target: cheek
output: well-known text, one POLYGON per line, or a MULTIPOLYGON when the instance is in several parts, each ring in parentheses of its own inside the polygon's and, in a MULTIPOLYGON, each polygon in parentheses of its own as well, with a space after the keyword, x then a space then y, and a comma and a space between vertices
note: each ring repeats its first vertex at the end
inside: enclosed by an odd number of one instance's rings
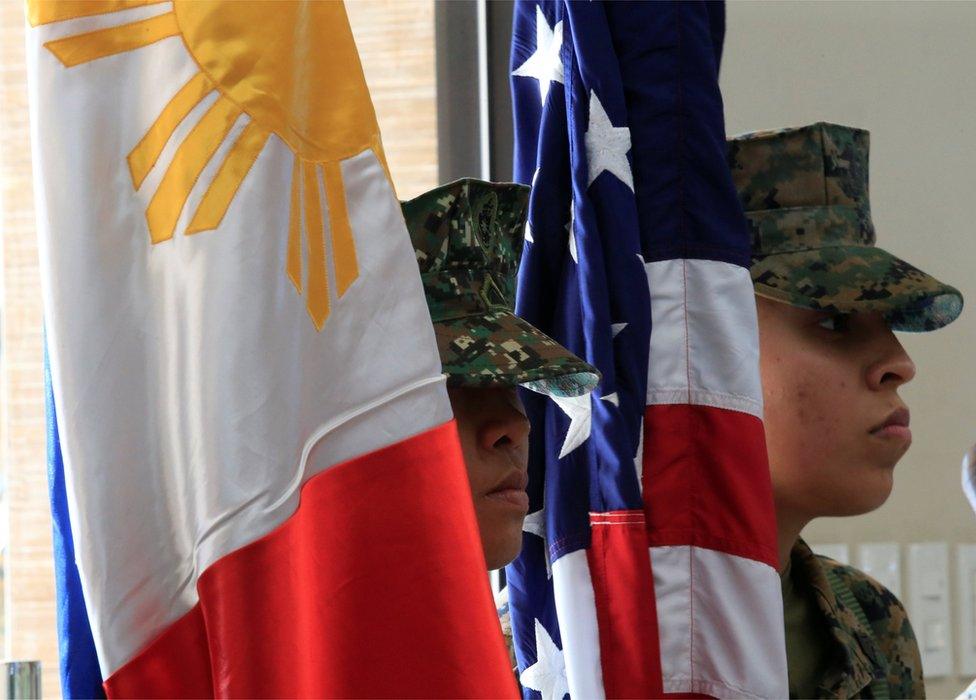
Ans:
POLYGON ((482 461, 477 444, 477 438, 474 430, 469 428, 466 422, 459 420, 458 425, 460 444, 469 481, 474 494, 480 493, 484 486, 486 468, 482 461))
POLYGON ((822 382, 813 380, 809 381, 800 380, 796 385, 794 392, 788 398, 794 409, 786 414, 791 421, 797 434, 801 436, 806 443, 828 441, 834 434, 833 429, 838 423, 837 407, 840 387, 832 387, 822 382))
POLYGON ((795 375, 773 378, 764 389, 766 400, 766 429, 772 478, 777 507, 805 514, 810 517, 855 515, 868 512, 880 506, 889 495, 892 484, 892 466, 897 459, 880 453, 865 434, 864 417, 858 403, 857 382, 839 378, 836 369, 818 372, 809 366, 810 371, 801 378, 795 375))
POLYGON ((514 460, 523 471, 528 471, 529 453, 528 440, 524 444, 514 449, 512 453, 514 460))
POLYGON ((814 486, 811 482, 828 470, 830 465, 844 462, 844 454, 850 450, 845 428, 851 422, 843 411, 853 403, 847 395, 850 384, 830 372, 819 371, 815 363, 807 363, 802 371, 794 371, 784 366, 766 369, 764 376, 765 423, 770 462, 775 486, 779 489, 806 489, 814 486))

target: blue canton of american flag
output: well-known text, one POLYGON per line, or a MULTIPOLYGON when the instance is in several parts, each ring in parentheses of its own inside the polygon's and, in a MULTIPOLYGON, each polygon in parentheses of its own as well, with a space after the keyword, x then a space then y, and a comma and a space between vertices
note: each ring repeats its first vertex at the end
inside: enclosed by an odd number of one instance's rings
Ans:
POLYGON ((516 2, 511 63, 516 133, 515 178, 533 185, 516 312, 601 369, 603 379, 591 396, 553 399, 526 391, 523 396, 534 427, 530 448, 530 513, 526 520, 522 554, 507 570, 511 616, 520 681, 526 698, 657 697, 674 693, 757 698, 787 696, 786 664, 772 499, 764 439, 755 304, 749 273, 749 237, 725 159, 724 123, 717 75, 724 33, 724 6, 717 3, 516 2))

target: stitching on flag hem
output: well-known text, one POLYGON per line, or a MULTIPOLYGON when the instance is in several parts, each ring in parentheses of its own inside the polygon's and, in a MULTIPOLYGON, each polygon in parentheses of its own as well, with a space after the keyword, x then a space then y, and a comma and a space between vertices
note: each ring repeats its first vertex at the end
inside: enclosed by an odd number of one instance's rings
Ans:
POLYGON ((753 542, 745 545, 740 541, 735 541, 715 536, 703 536, 700 532, 693 529, 667 530, 654 530, 648 529, 647 536, 649 549, 676 548, 682 548, 687 547, 713 551, 742 559, 755 564, 769 567, 772 571, 778 571, 777 567, 769 562, 778 560, 778 553, 762 544, 753 542))
MULTIPOLYGON (((270 512, 278 509, 290 498, 303 487, 308 480, 329 470, 334 464, 311 475, 306 474, 307 461, 311 451, 325 436, 348 422, 407 394, 438 382, 446 382, 446 375, 441 374, 433 377, 428 377, 412 382, 382 396, 339 415, 313 431, 304 446, 295 477, 279 498, 265 510, 270 512)), ((236 519, 239 511, 233 510, 214 522, 203 535, 198 538, 194 546, 192 569, 181 586, 181 590, 192 581, 198 579, 206 569, 201 569, 199 556, 203 543, 222 529, 225 524, 236 519)))
POLYGON ((649 389, 647 393, 647 406, 656 405, 671 405, 675 404, 707 406, 751 414, 761 420, 763 416, 763 402, 750 396, 739 394, 731 394, 698 389, 689 390, 685 387, 661 388, 649 389))
POLYGON ((712 696, 717 698, 728 697, 734 697, 746 700, 765 700, 762 696, 756 695, 732 684, 691 678, 686 676, 670 676, 664 680, 664 693, 694 693, 712 696))
POLYGON ((274 509, 287 500, 294 491, 300 488, 301 480, 305 475, 305 470, 308 457, 314 446, 328 434, 350 421, 383 405, 412 392, 437 383, 446 383, 446 374, 439 374, 432 377, 426 377, 402 386, 384 395, 348 411, 334 418, 314 431, 306 441, 299 464, 299 468, 295 479, 280 499, 270 506, 269 510, 274 509))

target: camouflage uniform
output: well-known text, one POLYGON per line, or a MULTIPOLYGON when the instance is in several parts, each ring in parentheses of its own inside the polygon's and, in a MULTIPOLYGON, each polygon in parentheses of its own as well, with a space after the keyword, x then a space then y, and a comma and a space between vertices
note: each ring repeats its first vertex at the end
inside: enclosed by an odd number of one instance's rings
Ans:
POLYGON ((414 246, 448 386, 488 387, 518 385, 555 396, 576 396, 590 392, 599 381, 599 372, 513 312, 516 278, 527 214, 529 187, 513 184, 500 184, 464 179, 439 187, 401 205, 414 246))
POLYGON ((963 303, 961 293, 875 245, 876 236, 871 217, 868 184, 869 133, 864 130, 821 122, 810 126, 749 134, 729 140, 729 158, 733 179, 750 226, 753 258, 751 272, 757 294, 792 305, 842 313, 877 311, 883 313, 892 329, 900 331, 929 331, 945 326, 959 316, 963 303))
MULTIPOLYGON (((896 331, 927 331, 941 328, 959 317, 964 302, 960 292, 875 245, 876 235, 871 216, 868 186, 869 133, 864 130, 822 122, 804 127, 752 133, 729 140, 729 161, 734 182, 750 228, 752 251, 751 273, 757 295, 800 307, 837 313, 879 312, 896 331)), ((826 670, 818 680, 817 697, 924 697, 921 664, 916 641, 903 606, 887 589, 857 570, 814 555, 801 539, 792 550, 790 573, 793 583, 816 603, 813 618, 824 625, 816 630, 829 646, 826 670)))
POLYGON ((879 679, 885 681, 890 698, 921 698, 925 696, 921 662, 916 640, 904 607, 892 593, 873 579, 858 570, 814 553, 801 538, 791 552, 792 574, 812 591, 815 602, 827 628, 829 644, 828 665, 820 680, 817 698, 872 698, 879 679), (845 604, 844 598, 848 590, 863 611, 867 626, 855 612, 849 598, 845 604), (832 576, 840 581, 844 594, 839 595, 828 579, 832 576))

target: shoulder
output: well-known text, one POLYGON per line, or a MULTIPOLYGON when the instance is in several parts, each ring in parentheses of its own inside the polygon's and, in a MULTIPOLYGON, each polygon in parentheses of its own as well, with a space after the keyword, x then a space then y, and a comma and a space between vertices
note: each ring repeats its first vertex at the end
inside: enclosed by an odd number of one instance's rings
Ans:
POLYGON ((832 573, 849 589, 864 613, 875 641, 888 664, 888 681, 892 691, 892 697, 921 697, 924 693, 921 659, 916 638, 907 613, 902 603, 890 590, 868 575, 852 566, 844 565, 826 557, 817 556, 819 562, 826 572, 832 573))
POLYGON ((842 564, 826 557, 817 557, 826 571, 831 572, 840 579, 853 594, 863 610, 878 639, 893 637, 903 637, 915 643, 915 637, 904 606, 890 590, 865 573, 851 566, 842 564))

